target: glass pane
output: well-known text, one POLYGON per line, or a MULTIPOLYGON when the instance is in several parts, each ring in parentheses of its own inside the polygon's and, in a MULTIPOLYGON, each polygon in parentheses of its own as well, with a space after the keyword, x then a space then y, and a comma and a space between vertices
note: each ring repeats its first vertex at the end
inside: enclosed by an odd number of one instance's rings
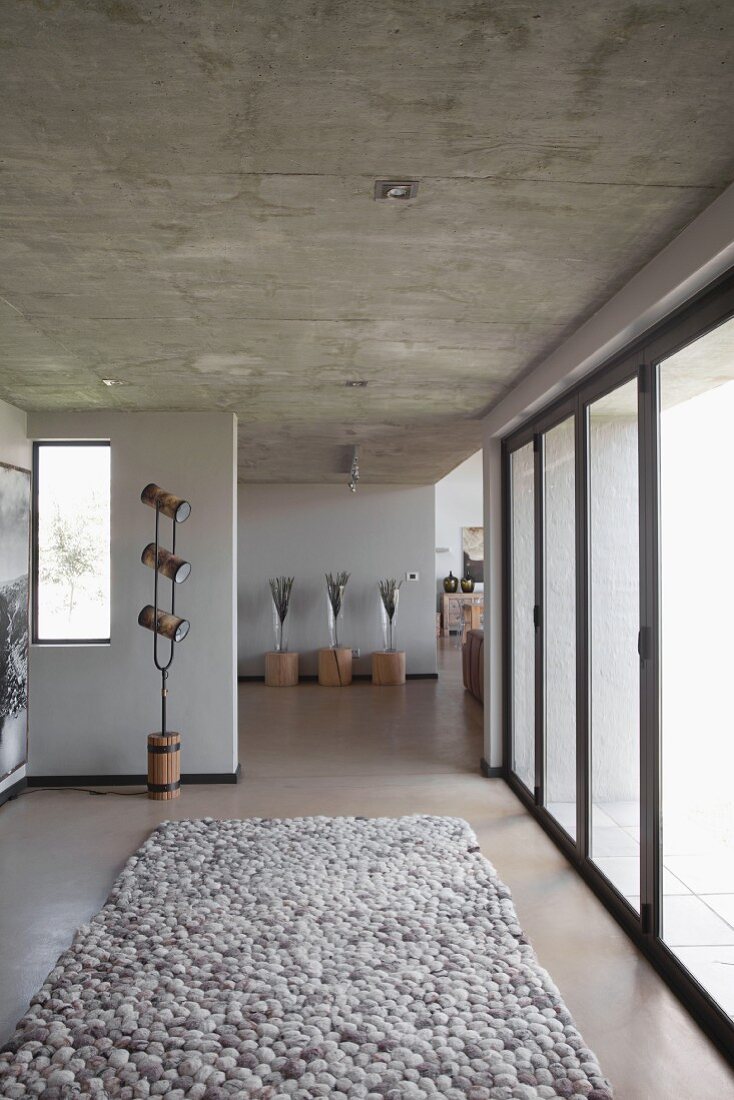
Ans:
POLYGON ((39 446, 37 452, 38 474, 38 588, 36 595, 38 616, 38 636, 40 640, 108 639, 110 629, 110 446, 83 446, 70 444, 61 446, 39 446))
POLYGON ((638 638, 639 618, 638 412, 637 383, 634 379, 589 406, 590 659, 591 695, 591 791, 592 797, 591 858, 634 908, 639 909, 640 877, 639 830, 640 826, 639 673, 638 638))
POLYGON ((535 788, 535 643, 534 613, 535 597, 534 572, 534 457, 532 442, 511 455, 512 537, 512 689, 513 770, 531 792, 535 788))
POLYGON ((573 416, 546 433, 544 451, 544 547, 545 581, 544 615, 546 808, 572 837, 576 838, 576 633, 575 504, 575 423, 573 416))
POLYGON ((734 661, 734 588, 730 579, 734 534, 732 425, 734 421, 734 321, 730 321, 660 364, 662 668, 662 839, 663 887, 662 937, 679 959, 730 1015, 734 1015, 734 735, 731 684, 734 661))

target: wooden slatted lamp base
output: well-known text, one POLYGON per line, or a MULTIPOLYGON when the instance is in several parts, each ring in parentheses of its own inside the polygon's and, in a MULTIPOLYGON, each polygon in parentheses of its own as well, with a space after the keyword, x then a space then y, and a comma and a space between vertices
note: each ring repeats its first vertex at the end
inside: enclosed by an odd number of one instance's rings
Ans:
POLYGON ((318 660, 318 683, 323 686, 349 686, 352 681, 352 648, 319 649, 318 660))
POLYGON ((272 651, 265 654, 265 685, 272 687, 285 687, 298 685, 299 680, 299 656, 298 652, 278 651, 272 651))
POLYGON ((151 733, 148 737, 148 798, 154 800, 170 800, 180 796, 180 733, 173 732, 165 735, 151 733))
POLYGON ((406 655, 404 651, 379 651, 372 654, 372 683, 379 686, 398 686, 406 683, 406 655))

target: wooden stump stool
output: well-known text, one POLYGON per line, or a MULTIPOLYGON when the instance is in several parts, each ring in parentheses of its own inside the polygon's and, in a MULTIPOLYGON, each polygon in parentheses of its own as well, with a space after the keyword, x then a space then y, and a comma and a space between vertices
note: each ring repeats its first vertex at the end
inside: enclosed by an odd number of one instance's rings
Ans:
POLYGON ((297 652, 280 651, 266 652, 265 661, 265 685, 273 687, 285 687, 297 685, 299 680, 299 656, 297 652))
POLYGON ((174 732, 164 735, 151 733, 148 737, 148 774, 147 778, 148 798, 154 800, 170 800, 180 796, 180 735, 174 732))
POLYGON ((372 654, 372 683, 381 686, 394 686, 406 684, 406 655, 404 651, 377 651, 372 654))
POLYGON ((319 649, 318 660, 318 683, 323 686, 346 686, 352 683, 352 648, 319 649))

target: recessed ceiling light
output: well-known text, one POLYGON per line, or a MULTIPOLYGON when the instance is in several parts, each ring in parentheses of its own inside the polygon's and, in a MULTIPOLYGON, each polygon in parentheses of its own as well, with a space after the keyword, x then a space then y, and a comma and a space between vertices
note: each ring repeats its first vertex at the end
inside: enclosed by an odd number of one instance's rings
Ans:
POLYGON ((367 380, 349 380, 345 382, 345 386, 349 388, 365 388, 368 384, 367 380))
POLYGON ((418 181, 412 180, 378 180, 375 182, 374 195, 375 200, 403 201, 412 199, 416 197, 418 186, 418 181))
POLYGON ((124 385, 127 383, 119 379, 109 378, 105 378, 101 380, 104 385, 110 387, 124 385))

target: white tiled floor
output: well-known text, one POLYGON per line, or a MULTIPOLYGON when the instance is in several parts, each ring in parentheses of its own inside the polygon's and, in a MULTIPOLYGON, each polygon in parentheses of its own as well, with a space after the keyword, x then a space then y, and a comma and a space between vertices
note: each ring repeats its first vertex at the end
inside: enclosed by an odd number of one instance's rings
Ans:
POLYGON ((683 964, 730 1016, 734 1017, 734 946, 698 946, 674 948, 675 953, 683 964))
POLYGON ((632 857, 634 862, 638 864, 640 847, 639 842, 624 829, 614 825, 610 827, 599 827, 595 822, 592 831, 592 851, 596 857, 606 857, 627 856, 632 857))
MULTIPOLYGON (((664 837, 665 851, 663 877, 663 939, 681 961, 729 1014, 734 1016, 734 856, 709 832, 694 822, 666 822, 664 837)), ((594 805, 592 819, 592 850, 594 863, 635 909, 639 910, 639 805, 635 802, 608 802, 594 805)), ((575 803, 550 803, 547 808, 565 829, 575 831, 575 803)))
MULTIPOLYGON (((640 885, 640 871, 638 857, 617 857, 599 857, 593 860, 595 864, 613 884, 618 891, 629 900, 636 897, 639 893, 640 885)), ((664 868, 663 881, 663 895, 690 894, 688 887, 669 871, 664 868)))
POLYGON ((632 801, 626 801, 622 802, 607 802, 599 804, 595 807, 596 811, 604 813, 609 817, 618 825, 624 827, 632 827, 639 826, 640 815, 639 804, 632 801))
POLYGON ((720 916, 724 918, 730 925, 734 926, 734 894, 715 894, 713 895, 701 895, 701 900, 703 901, 720 916))
POLYGON ((734 945, 734 927, 717 914, 700 898, 693 894, 683 895, 673 895, 664 897, 663 908, 663 930, 665 942, 672 947, 734 945))
POLYGON ((704 854, 675 856, 665 855, 665 865, 697 894, 734 894, 734 859, 731 851, 711 852, 704 854))
POLYGON ((575 837, 576 825, 576 804, 571 802, 561 802, 559 803, 548 803, 546 807, 560 825, 573 837, 575 837))

